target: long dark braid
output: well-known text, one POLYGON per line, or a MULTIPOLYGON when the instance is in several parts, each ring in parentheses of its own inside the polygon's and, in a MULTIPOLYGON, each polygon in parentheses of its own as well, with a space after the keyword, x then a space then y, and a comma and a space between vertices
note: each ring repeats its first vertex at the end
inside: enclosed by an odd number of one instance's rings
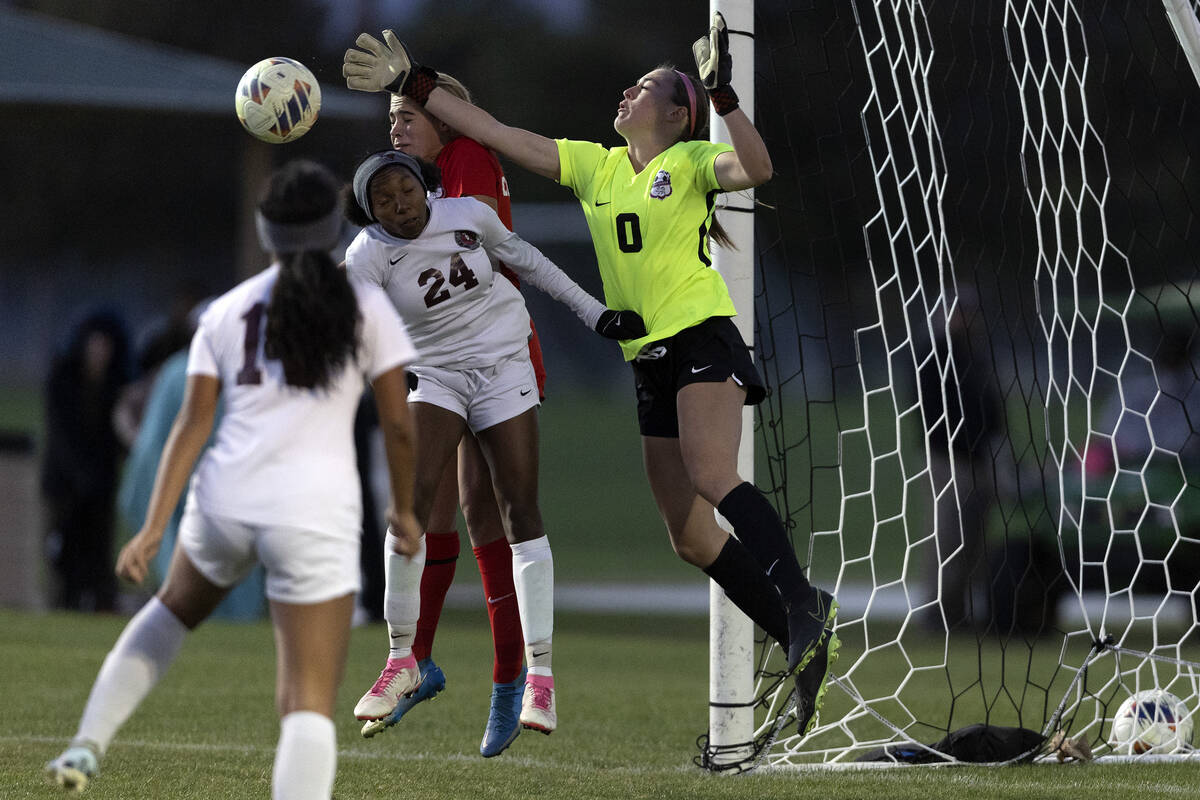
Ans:
MULTIPOLYGON (((278 254, 280 269, 266 318, 265 356, 282 361, 287 384, 304 388, 325 389, 357 353, 360 314, 356 297, 345 274, 324 249, 278 254)), ((286 224, 313 222, 334 212, 339 202, 339 184, 329 171, 314 162, 298 160, 287 164, 274 174, 258 206, 260 213, 270 222, 286 224)))

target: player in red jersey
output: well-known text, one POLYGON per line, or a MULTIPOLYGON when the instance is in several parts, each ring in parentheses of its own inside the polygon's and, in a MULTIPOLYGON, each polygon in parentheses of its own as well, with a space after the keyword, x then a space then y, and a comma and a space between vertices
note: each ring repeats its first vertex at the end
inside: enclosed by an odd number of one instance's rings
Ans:
MULTIPOLYGON (((389 716, 364 723, 362 734, 368 738, 396 723, 414 705, 435 695, 445 687, 445 676, 430 655, 445 596, 454 577, 460 546, 455 517, 460 504, 483 582, 494 646, 493 687, 489 717, 479 751, 485 758, 501 754, 520 732, 519 717, 526 676, 523 660, 524 647, 512 569, 513 553, 506 537, 492 487, 491 474, 476 439, 468 433, 460 443, 457 471, 452 463, 442 478, 426 532, 426 563, 420 586, 420 616, 413 648, 423 676, 421 687, 410 697, 402 698, 389 716)), ((505 226, 512 230, 511 205, 507 181, 495 154, 472 139, 462 136, 404 96, 392 94, 389 113, 392 148, 437 164, 442 174, 442 197, 473 197, 494 209, 505 226)), ((538 336, 531 321, 530 352, 540 396, 544 399, 545 373, 538 336)), ((470 103, 470 93, 452 76, 440 74, 437 85, 470 103)), ((519 279, 511 269, 501 264, 500 271, 519 288, 519 279)), ((388 596, 385 591, 385 619, 388 596)))

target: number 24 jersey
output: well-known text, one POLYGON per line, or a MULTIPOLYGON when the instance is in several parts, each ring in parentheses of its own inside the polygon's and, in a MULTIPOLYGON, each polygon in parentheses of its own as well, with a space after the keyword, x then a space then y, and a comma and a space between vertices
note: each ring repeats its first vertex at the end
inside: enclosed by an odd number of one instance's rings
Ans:
POLYGON ((585 324, 593 328, 604 308, 539 251, 506 228, 491 208, 472 198, 433 198, 429 199, 430 215, 425 229, 414 240, 392 236, 377 223, 363 228, 346 251, 346 266, 353 279, 382 286, 402 318, 418 352, 417 365, 459 369, 491 367, 525 349, 530 332, 529 316, 521 292, 495 268, 499 259, 522 278, 573 309, 585 324))

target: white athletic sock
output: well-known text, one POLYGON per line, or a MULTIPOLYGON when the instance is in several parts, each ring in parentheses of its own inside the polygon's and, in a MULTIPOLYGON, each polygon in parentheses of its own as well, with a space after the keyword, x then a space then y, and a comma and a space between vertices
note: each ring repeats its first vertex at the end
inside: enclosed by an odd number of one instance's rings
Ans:
POLYGON ((152 597, 129 622, 104 660, 86 704, 74 742, 93 744, 102 755, 119 729, 155 685, 174 659, 188 631, 187 627, 156 597, 152 597))
POLYGON ((547 676, 551 674, 551 644, 553 629, 553 596, 554 582, 552 553, 547 536, 543 536, 533 540, 512 544, 514 581, 529 673, 547 676))
POLYGON ((418 551, 411 559, 395 552, 393 548, 396 538, 389 529, 385 542, 385 577, 384 616, 387 623, 390 640, 389 658, 401 658, 411 655, 420 611, 420 584, 425 562, 425 535, 421 536, 418 551))
POLYGON ((282 718, 272 778, 272 797, 276 800, 327 800, 331 797, 336 769, 336 729, 332 720, 316 712, 303 710, 289 713, 282 718))

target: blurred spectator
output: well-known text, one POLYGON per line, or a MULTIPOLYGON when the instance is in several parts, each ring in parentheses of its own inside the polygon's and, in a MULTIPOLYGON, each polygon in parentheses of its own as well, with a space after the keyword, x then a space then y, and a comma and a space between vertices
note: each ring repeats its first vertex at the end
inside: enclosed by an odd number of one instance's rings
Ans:
MULTIPOLYGON (((954 479, 952 487, 935 500, 934 520, 938 546, 926 561, 927 597, 932 599, 938 595, 940 573, 941 605, 946 627, 951 629, 970 620, 973 590, 984 577, 982 568, 987 519, 996 494, 989 442, 1002 423, 1002 401, 990 378, 991 370, 983 348, 972 348, 967 314, 975 308, 973 291, 963 286, 954 311, 945 327, 935 326, 934 352, 937 357, 920 372, 921 398, 929 446, 931 476, 936 493, 954 479), (938 370, 948 369, 944 384, 938 370)), ((943 620, 930 618, 930 627, 941 628, 943 620)))
POLYGON ((1056 627, 1059 602, 1068 592, 1103 593, 1110 599, 1123 592, 1154 595, 1156 603, 1170 591, 1196 602, 1195 588, 1200 584, 1200 546, 1190 534, 1200 523, 1200 510, 1179 491, 1194 469, 1193 421, 1200 415, 1200 393, 1192 391, 1197 379, 1191 355, 1196 328, 1191 312, 1178 316, 1166 308, 1155 309, 1155 320, 1133 318, 1130 327, 1146 338, 1160 336, 1151 361, 1147 360, 1148 347, 1129 349, 1125 329, 1114 339, 1098 338, 1096 347, 1108 355, 1124 354, 1122 374, 1113 381, 1098 381, 1090 399, 1096 415, 1090 419, 1090 440, 1080 465, 1072 460, 1062 470, 1050 459, 1042 475, 1024 468, 1016 475, 1018 503, 1027 497, 1032 504, 1021 513, 1031 523, 1027 537, 1010 535, 1003 548, 992 554, 992 618, 998 631, 1036 636, 1056 627), (1061 534, 1044 487, 1057 485, 1061 479, 1068 517, 1080 519, 1078 535, 1067 527, 1061 534))
POLYGON ((1147 331, 1161 325, 1160 340, 1150 363, 1136 351, 1127 358, 1117 386, 1096 404, 1101 409, 1094 422, 1095 436, 1084 463, 1087 494, 1103 496, 1105 503, 1088 503, 1083 518, 1082 589, 1115 592, 1130 586, 1137 593, 1162 594, 1170 590, 1192 594, 1200 583, 1200 546, 1194 540, 1200 512, 1180 489, 1196 474, 1194 430, 1200 406, 1200 393, 1193 391, 1198 378, 1192 360, 1197 328, 1190 308, 1185 314, 1159 310, 1160 320, 1143 323, 1147 331))
POLYGON ((147 402, 159 368, 169 357, 188 346, 195 328, 195 310, 206 303, 206 293, 195 283, 185 283, 177 288, 165 314, 154 320, 137 334, 136 341, 136 358, 134 379, 123 388, 114 411, 113 424, 122 445, 127 449, 133 447, 147 402))
MULTIPOLYGON (((154 368, 155 378, 149 390, 140 422, 120 484, 118 504, 123 520, 130 529, 136 531, 142 527, 148 507, 160 458, 184 397, 187 377, 186 372, 189 339, 208 300, 204 300, 185 317, 188 336, 183 339, 182 347, 154 368)), ((248 621, 262 618, 265 609, 262 565, 257 565, 245 579, 227 595, 214 612, 213 617, 235 620, 248 621)), ((165 579, 172 555, 186 496, 181 497, 164 532, 163 540, 153 562, 153 569, 160 583, 165 579)), ((214 428, 221 415, 222 406, 218 405, 214 428)))
POLYGON ((112 424, 114 405, 129 376, 129 347, 126 329, 122 319, 110 311, 96 311, 88 316, 75 328, 64 351, 55 357, 50 369, 44 397, 46 436, 41 478, 48 519, 47 556, 57 580, 53 601, 60 608, 113 611, 117 594, 114 571, 114 502, 122 449, 112 424))

